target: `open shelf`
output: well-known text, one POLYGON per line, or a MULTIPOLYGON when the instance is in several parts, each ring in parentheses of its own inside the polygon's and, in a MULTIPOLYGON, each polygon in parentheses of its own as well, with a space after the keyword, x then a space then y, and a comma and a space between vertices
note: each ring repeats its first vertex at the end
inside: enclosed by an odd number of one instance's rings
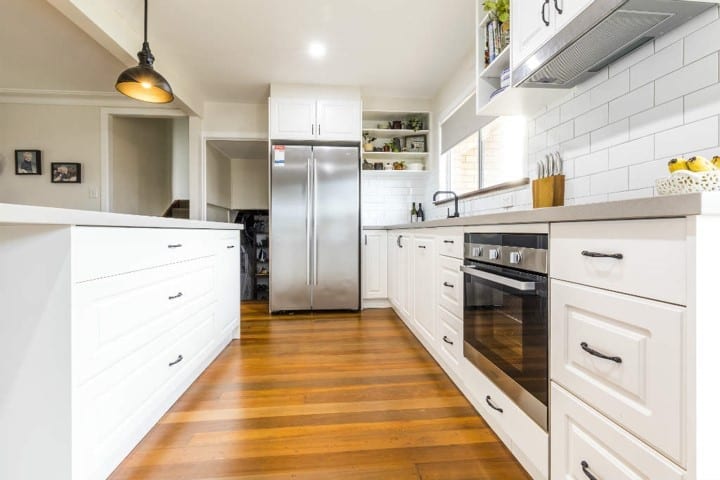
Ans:
POLYGON ((362 170, 362 176, 396 176, 419 175, 426 174, 429 172, 426 170, 362 170))
POLYGON ((402 138, 412 136, 426 135, 429 134, 429 130, 422 130, 394 129, 363 128, 363 132, 367 132, 369 135, 374 136, 380 138, 390 138, 397 137, 402 138))
POLYGON ((384 159, 407 160, 416 159, 420 160, 424 159, 428 156, 428 152, 363 152, 363 157, 369 160, 374 159, 384 159))
POLYGON ((478 73, 478 78, 500 78, 503 70, 509 67, 510 61, 510 45, 507 45, 499 55, 486 67, 478 73))

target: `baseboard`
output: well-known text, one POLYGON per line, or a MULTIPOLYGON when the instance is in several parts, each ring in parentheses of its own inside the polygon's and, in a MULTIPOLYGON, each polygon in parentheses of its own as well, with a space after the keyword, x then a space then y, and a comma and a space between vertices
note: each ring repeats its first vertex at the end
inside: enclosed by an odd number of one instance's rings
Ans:
POLYGON ((392 306, 388 299, 362 299, 362 309, 372 309, 391 308, 392 306))

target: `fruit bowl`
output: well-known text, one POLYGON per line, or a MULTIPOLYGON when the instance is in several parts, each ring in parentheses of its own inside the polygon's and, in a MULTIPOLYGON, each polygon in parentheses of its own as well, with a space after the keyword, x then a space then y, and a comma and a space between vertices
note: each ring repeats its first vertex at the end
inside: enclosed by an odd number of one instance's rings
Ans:
POLYGON ((659 195, 668 195, 715 191, 720 191, 720 170, 715 170, 704 172, 694 172, 687 170, 679 170, 672 173, 669 177, 656 180, 656 190, 659 195))

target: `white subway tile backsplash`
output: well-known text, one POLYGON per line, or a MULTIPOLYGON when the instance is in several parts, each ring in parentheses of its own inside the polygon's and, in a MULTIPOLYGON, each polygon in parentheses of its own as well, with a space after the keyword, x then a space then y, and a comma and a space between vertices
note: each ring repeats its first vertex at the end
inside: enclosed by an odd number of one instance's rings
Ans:
POLYGON ((655 50, 654 43, 650 41, 616 61, 609 66, 609 73, 611 77, 629 69, 630 67, 654 54, 655 50))
MULTIPOLYGON (((656 104, 660 104, 672 99, 680 97, 688 93, 696 91, 707 86, 718 82, 718 54, 716 52, 684 67, 662 78, 658 79, 655 83, 655 100, 656 104)), ((720 48, 720 44, 716 47, 720 48)))
POLYGON ((620 73, 590 90, 590 104, 591 108, 595 108, 623 95, 629 91, 629 71, 625 71, 620 73))
POLYGON ((683 65, 683 44, 681 39, 666 48, 658 52, 654 55, 636 64, 630 68, 630 89, 633 90, 638 87, 650 82, 682 67, 683 65))
POLYGON ((684 41, 684 60, 686 64, 693 62, 717 50, 720 43, 720 19, 715 21, 688 35, 684 41))
POLYGON ((595 195, 625 191, 628 189, 628 168, 621 168, 614 170, 610 170, 595 174, 590 176, 590 194, 595 195))
POLYGON ((547 146, 547 133, 540 133, 542 134, 536 135, 529 140, 528 145, 528 153, 534 153, 546 148, 547 146))
POLYGON ((561 144, 560 149, 561 156, 565 159, 572 159, 590 153, 590 134, 584 134, 586 135, 577 136, 573 139, 561 144))
POLYGON ((574 165, 575 171, 575 176, 579 177, 608 170, 609 163, 608 158, 608 150, 603 150, 598 152, 597 152, 577 158, 574 165))
POLYGON ((710 116, 720 115, 720 83, 716 83, 711 86, 685 96, 684 101, 684 119, 687 124, 710 116))
POLYGON ((560 108, 555 108, 545 113, 539 117, 535 121, 535 133, 536 135, 546 131, 556 126, 560 123, 560 108))
POLYGON ((595 151, 608 148, 615 145, 628 141, 629 137, 629 119, 623 119, 591 133, 591 151, 595 151))
POLYGON ((589 175, 584 177, 568 180, 566 182, 565 193, 567 198, 575 198, 582 197, 590 195, 590 179, 589 175))
POLYGON ((577 96, 588 91, 607 80, 609 77, 609 71, 608 67, 605 67, 599 71, 589 78, 573 88, 575 96, 577 96))
POLYGON ((683 99, 677 99, 630 117, 630 138, 633 139, 642 137, 657 132, 663 131, 683 124, 683 99))
POLYGON ((595 203, 604 202, 608 201, 608 194, 602 194, 600 195, 596 195, 576 198, 574 204, 578 205, 595 203))
POLYGON ((650 83, 610 102, 609 107, 609 121, 612 122, 625 118, 653 107, 654 103, 654 83, 650 83))
POLYGON ((590 109, 590 93, 588 92, 574 98, 561 106, 560 108, 561 116, 561 122, 564 122, 574 118, 586 112, 590 109))
POLYGON ((629 189, 631 190, 654 187, 656 179, 666 177, 668 173, 667 167, 668 159, 661 159, 650 162, 632 166, 629 167, 629 189))
POLYGON ((718 117, 710 117, 710 118, 689 124, 669 130, 660 134, 655 134, 655 158, 664 158, 676 155, 712 147, 718 145, 718 117))
POLYGON ((654 188, 646 188, 644 189, 630 190, 623 192, 617 192, 608 194, 608 199, 611 201, 615 201, 632 199, 652 197, 654 194, 654 188))
POLYGON ((579 116, 575 120, 575 134, 578 135, 592 131, 607 125, 608 121, 608 105, 603 105, 579 116))
POLYGON ((574 137, 574 121, 568 121, 552 129, 547 132, 547 146, 555 146, 567 141, 574 137))
POLYGON ((670 32, 669 32, 655 40, 655 51, 657 52, 661 50, 680 39, 700 29, 704 26, 719 18, 718 13, 718 7, 714 6, 670 32))
POLYGON ((645 137, 619 145, 609 149, 609 168, 612 169, 635 164, 645 163, 654 160, 654 137, 650 135, 645 137))

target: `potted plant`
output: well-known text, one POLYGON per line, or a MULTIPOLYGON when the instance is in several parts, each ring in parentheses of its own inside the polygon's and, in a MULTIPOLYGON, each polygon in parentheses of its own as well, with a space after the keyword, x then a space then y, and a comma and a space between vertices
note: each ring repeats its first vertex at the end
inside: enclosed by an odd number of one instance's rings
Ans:
POLYGON ((368 132, 364 132, 363 135, 363 150, 367 152, 372 152, 374 151, 374 147, 373 143, 376 139, 376 137, 371 137, 368 132))
POLYGON ((491 21, 489 22, 494 24, 494 28, 490 29, 494 32, 500 32, 498 40, 499 42, 497 54, 508 45, 510 36, 509 32, 510 26, 509 17, 510 19, 510 9, 509 0, 485 0, 483 4, 484 11, 489 12, 491 21))

